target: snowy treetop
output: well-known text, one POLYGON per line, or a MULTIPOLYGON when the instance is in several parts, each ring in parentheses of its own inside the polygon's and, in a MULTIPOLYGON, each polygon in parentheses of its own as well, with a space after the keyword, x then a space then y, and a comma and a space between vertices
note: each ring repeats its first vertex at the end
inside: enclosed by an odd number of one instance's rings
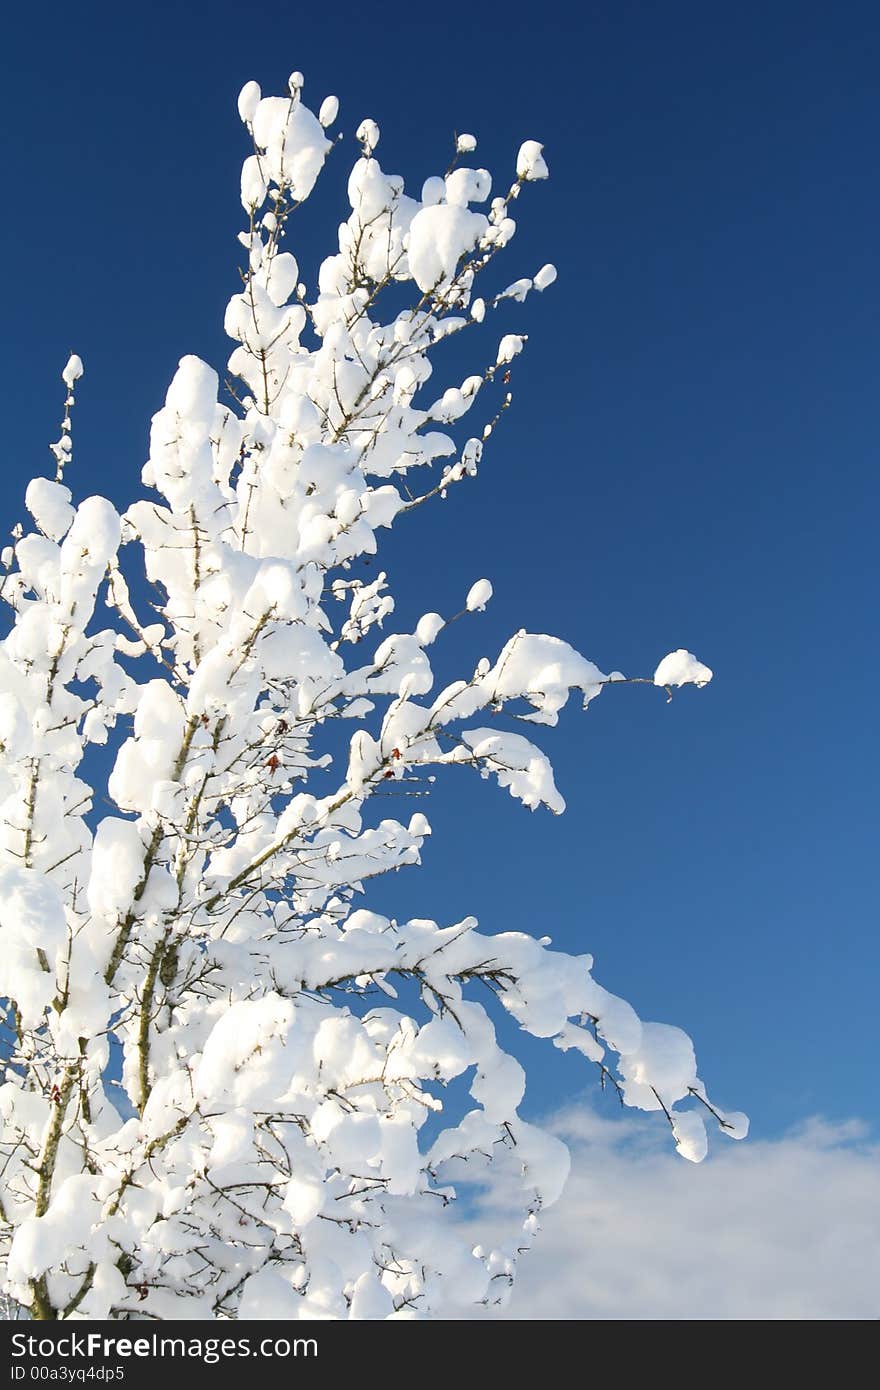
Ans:
MULTIPOLYGON (((387 530, 474 476, 509 396, 504 378, 527 335, 501 331, 489 359, 463 380, 435 384, 435 348, 554 283, 552 265, 481 297, 478 282, 514 239, 520 192, 549 173, 541 144, 525 141, 505 192, 494 195, 490 172, 465 164, 477 140, 460 134, 451 166, 412 192, 379 165, 376 122, 362 121, 337 242, 310 289, 286 243, 290 213, 309 197, 331 151, 336 98, 310 111, 296 72, 285 95, 264 97, 254 82, 242 89, 238 109, 253 146, 241 170, 243 278, 225 313, 232 397, 211 365, 185 355, 153 420, 142 495, 121 515, 102 497, 76 499, 71 414, 84 365, 71 355, 54 478, 35 478, 25 496, 33 527, 14 533, 1 590, 11 619, 0 650, 0 985, 13 1035, 1 1088, 0 1228, 7 1295, 38 1317, 366 1317, 447 1315, 462 1304, 503 1302, 519 1259, 566 1179, 565 1147, 520 1116, 526 1075, 496 1039, 497 1009, 533 1035, 578 1052, 627 1105, 662 1113, 683 1156, 698 1161, 706 1152, 706 1118, 739 1137, 746 1123, 709 1102, 686 1034, 639 1017, 593 979, 591 957, 566 955, 498 923, 394 921, 368 910, 370 879, 419 864, 431 826, 422 812, 397 820, 370 804, 376 792, 428 790, 432 777, 466 766, 492 778, 528 808, 564 809, 548 756, 521 728, 554 724, 573 691, 585 706, 617 681, 559 638, 522 631, 455 683, 437 690, 430 655, 452 617, 474 622, 493 596, 489 580, 476 578, 457 616, 426 612, 412 632, 393 632, 394 601, 386 575, 363 574, 387 530), (475 1249, 457 1215, 456 1192, 497 1176, 519 1194, 506 1245, 475 1249), (348 720, 347 757, 333 762, 325 735, 348 720), (94 782, 92 745, 107 746, 109 777, 94 782), (384 311, 390 286, 409 290, 406 308, 384 311), (443 1104, 461 1080, 468 1102, 443 1104)), ((704 685, 712 673, 683 649, 663 659, 647 683, 704 685)))

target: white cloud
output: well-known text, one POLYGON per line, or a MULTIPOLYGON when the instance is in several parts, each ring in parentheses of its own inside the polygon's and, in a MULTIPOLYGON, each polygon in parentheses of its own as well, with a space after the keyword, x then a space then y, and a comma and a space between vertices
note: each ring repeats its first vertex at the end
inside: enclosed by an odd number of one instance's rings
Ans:
POLYGON ((620 1122, 602 1119, 586 1105, 556 1115, 551 1126, 572 1148, 572 1174, 563 1199, 545 1213, 544 1228, 533 1251, 521 1260, 517 1285, 506 1317, 537 1319, 872 1319, 880 1317, 880 1148, 866 1142, 863 1125, 832 1126, 818 1119, 779 1139, 728 1144, 717 1138, 705 1163, 695 1168, 669 1152, 669 1132, 626 1118, 620 1122))

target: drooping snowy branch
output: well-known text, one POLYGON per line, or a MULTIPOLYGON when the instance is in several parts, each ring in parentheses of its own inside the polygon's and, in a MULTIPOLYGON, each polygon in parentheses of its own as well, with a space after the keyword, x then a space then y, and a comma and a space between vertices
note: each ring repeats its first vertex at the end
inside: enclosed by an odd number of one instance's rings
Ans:
MULTIPOLYGON (((425 792, 435 775, 464 765, 492 778, 529 808, 564 809, 547 754, 520 731, 523 723, 552 726, 574 690, 586 706, 622 674, 606 674, 559 638, 516 632, 497 655, 437 693, 429 651, 452 619, 480 613, 493 596, 489 581, 475 581, 459 615, 424 614, 412 632, 381 634, 395 609, 386 574, 362 575, 384 532, 475 474, 510 392, 492 398, 476 427, 466 423, 525 348, 526 334, 508 332, 465 380, 433 385, 436 347, 554 283, 552 265, 483 296, 480 279, 515 237, 513 210, 526 184, 548 177, 542 146, 526 141, 506 192, 493 198, 489 171, 462 164, 477 142, 462 134, 446 174, 428 177, 416 197, 379 165, 376 122, 362 122, 337 249, 322 262, 312 294, 285 243, 290 215, 310 194, 331 150, 336 98, 309 111, 296 72, 285 96, 263 98, 255 82, 243 88, 238 109, 254 145, 242 168, 244 271, 228 309, 230 405, 212 367, 184 356, 152 425, 144 495, 119 516, 104 498, 73 499, 71 406, 83 363, 71 356, 54 479, 34 479, 25 498, 34 529, 15 534, 2 591, 11 619, 0 649, 0 992, 8 1002, 0 1151, 0 1236, 6 1292, 35 1317, 430 1317, 469 1303, 500 1302, 568 1167, 563 1145, 519 1116, 526 1076, 495 1034, 500 1009, 531 1034, 580 1053, 626 1104, 664 1113, 684 1157, 703 1158, 706 1115, 735 1137, 746 1125, 708 1100, 686 1035, 648 1022, 593 981, 590 956, 570 957, 527 935, 420 919, 396 923, 364 907, 371 878, 418 862, 431 827, 422 812, 398 822, 368 804, 390 782, 425 792), (456 1190, 513 1173, 522 1201, 504 1248, 474 1249, 457 1217, 456 1190), (347 758, 335 760, 329 730, 350 720, 347 758)), ((712 673, 685 650, 666 656, 646 685, 706 684, 712 673)))

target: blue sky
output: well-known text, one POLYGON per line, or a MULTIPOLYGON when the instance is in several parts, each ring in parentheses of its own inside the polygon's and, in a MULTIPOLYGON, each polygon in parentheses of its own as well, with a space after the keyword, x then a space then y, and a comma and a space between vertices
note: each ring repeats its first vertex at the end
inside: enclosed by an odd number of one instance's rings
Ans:
MULTIPOLYGON (((397 876, 375 905, 450 921, 473 912, 487 929, 531 930, 595 955, 597 977, 648 1016, 682 1024, 696 1039, 703 1077, 721 1104, 750 1111, 758 1137, 773 1137, 810 1114, 876 1120, 876 650, 871 556, 877 506, 878 188, 875 167, 880 16, 871 4, 672 5, 482 6, 473 14, 342 5, 309 9, 254 0, 250 4, 18 6, 5 23, 4 389, 4 509, 12 524, 28 477, 47 468, 61 401, 59 372, 71 348, 87 363, 76 416, 76 486, 127 503, 146 453, 149 421, 183 352, 225 363, 222 311, 237 282, 238 167, 246 150, 234 99, 247 78, 281 91, 292 67, 306 73, 306 99, 338 93, 346 133, 368 114, 382 126, 381 162, 417 181, 445 166, 454 129, 475 132, 480 162, 502 172, 525 137, 544 141, 553 177, 520 204, 509 279, 554 260, 560 284, 504 319, 531 334, 514 374, 515 403, 477 482, 393 539, 384 558, 406 619, 429 609, 455 611, 474 578, 489 576, 497 598, 457 639, 460 660, 493 652, 519 626, 563 636, 606 669, 649 674, 664 652, 684 644, 716 670, 712 687, 665 702, 640 686, 605 693, 586 716, 573 709, 545 740, 570 809, 562 819, 526 812, 502 792, 462 776, 443 786, 431 815, 436 830, 423 873, 397 876)), ((290 244, 309 279, 342 214, 347 155, 337 153, 290 244)), ((592 1079, 576 1061, 532 1043, 531 1111, 557 1108, 592 1079)))

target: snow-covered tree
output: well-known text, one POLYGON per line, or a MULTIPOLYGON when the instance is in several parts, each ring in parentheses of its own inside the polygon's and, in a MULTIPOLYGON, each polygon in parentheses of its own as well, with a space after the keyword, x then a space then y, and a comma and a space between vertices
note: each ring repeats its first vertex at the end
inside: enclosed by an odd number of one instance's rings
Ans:
MULTIPOLYGON (((525 337, 505 331, 488 361, 463 380, 435 385, 434 349, 553 284, 553 266, 478 296, 514 235, 518 197, 548 173, 540 143, 522 144, 509 188, 493 198, 490 173, 469 163, 476 140, 460 135, 449 167, 412 195, 377 162, 378 126, 365 119, 348 185, 349 213, 311 291, 285 241, 290 214, 310 195, 331 148, 336 98, 311 113, 294 72, 286 95, 265 98, 251 81, 238 101, 253 147, 241 170, 243 271, 224 322, 234 346, 225 385, 201 359, 184 356, 153 422, 143 495, 122 516, 101 496, 75 502, 71 417, 83 363, 71 357, 54 476, 33 479, 24 499, 32 521, 3 553, 2 594, 9 616, 0 654, 0 995, 4 996, 0 1230, 5 1295, 12 1310, 39 1318, 450 1317, 467 1305, 502 1303, 547 1206, 561 1194, 569 1162, 563 1144, 519 1116, 526 1076, 495 1035, 504 1010, 528 1033, 579 1053, 625 1104, 664 1115, 680 1153, 696 1162, 706 1153, 705 1118, 740 1137, 746 1120, 717 1110, 698 1078, 691 1041, 677 1028, 647 1022, 591 978, 591 957, 566 955, 501 923, 394 921, 369 909, 370 880, 419 861, 430 829, 426 816, 388 817, 388 791, 420 791, 464 766, 493 777, 528 808, 564 809, 547 755, 517 728, 554 725, 572 690, 588 705, 622 674, 606 674, 559 638, 517 631, 494 658, 436 691, 430 658, 450 619, 428 611, 410 632, 380 633, 395 609, 384 574, 364 568, 385 531, 472 478, 509 396, 505 382, 525 337), (474 1245, 472 1185, 500 1183, 519 1198, 504 1245, 474 1245)), ((709 668, 679 649, 642 680, 666 690, 710 680, 709 668)), ((491 600, 491 584, 477 580, 457 616, 470 621, 491 600)))

